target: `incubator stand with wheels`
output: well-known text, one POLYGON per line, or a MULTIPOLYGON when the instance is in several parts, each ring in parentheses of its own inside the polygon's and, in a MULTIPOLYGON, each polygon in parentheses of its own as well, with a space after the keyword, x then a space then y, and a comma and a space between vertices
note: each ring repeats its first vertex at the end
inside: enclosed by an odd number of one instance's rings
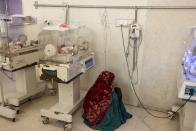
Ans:
POLYGON ((67 130, 71 129, 72 118, 72 114, 77 110, 81 103, 84 97, 80 93, 80 76, 85 73, 94 66, 95 62, 94 57, 94 52, 90 51, 89 46, 90 41, 87 37, 89 36, 84 36, 83 30, 87 29, 84 27, 80 27, 74 28, 70 27, 65 30, 47 30, 51 27, 47 27, 41 34, 43 35, 42 40, 43 42, 47 42, 44 52, 45 52, 45 58, 40 61, 39 67, 41 76, 39 77, 43 80, 50 81, 52 80, 58 83, 58 102, 54 106, 49 109, 41 109, 41 116, 43 119, 43 124, 47 124, 49 121, 49 119, 53 119, 65 122, 66 123, 64 128, 67 130), (43 40, 46 39, 47 41, 43 40), (47 35, 45 35, 48 34, 48 38, 47 35))
MULTIPOLYGON (((196 45, 195 36, 193 35, 193 41, 188 48, 184 55, 183 60, 180 76, 178 79, 178 97, 183 100, 188 100, 187 104, 184 107, 179 113, 180 123, 180 131, 193 131, 194 123, 196 119, 196 79, 196 45)), ((193 34, 196 34, 194 32, 196 31, 195 29, 193 29, 193 34)))

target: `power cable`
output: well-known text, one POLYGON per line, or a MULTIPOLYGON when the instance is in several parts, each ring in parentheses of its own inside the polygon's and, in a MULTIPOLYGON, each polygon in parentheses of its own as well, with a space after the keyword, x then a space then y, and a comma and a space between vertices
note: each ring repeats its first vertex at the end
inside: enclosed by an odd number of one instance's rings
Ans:
POLYGON ((104 62, 105 70, 107 66, 107 51, 108 37, 108 31, 110 27, 109 26, 109 19, 107 9, 104 9, 104 11, 101 17, 101 23, 104 29, 104 60, 105 64, 104 62))
MULTIPOLYGON (((139 77, 138 64, 138 59, 140 46, 142 42, 143 37, 142 30, 139 30, 139 36, 138 38, 131 38, 131 33, 132 33, 133 30, 131 29, 129 29, 128 36, 128 42, 126 50, 126 57, 129 57, 130 51, 129 52, 130 48, 129 50, 130 46, 133 50, 133 57, 132 62, 133 60, 132 67, 131 77, 135 86, 136 85, 137 85, 139 81, 139 77), (136 75, 136 79, 134 82, 134 73, 136 75), (132 39, 132 43, 131 40, 132 39)), ((136 24, 135 21, 134 24, 136 24)))

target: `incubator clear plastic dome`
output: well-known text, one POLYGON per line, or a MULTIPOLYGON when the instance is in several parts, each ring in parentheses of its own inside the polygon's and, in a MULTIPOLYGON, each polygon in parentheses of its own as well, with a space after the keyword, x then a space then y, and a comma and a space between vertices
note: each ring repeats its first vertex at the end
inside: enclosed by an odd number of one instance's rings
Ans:
POLYGON ((88 50, 89 45, 92 41, 91 33, 90 33, 88 28, 84 27, 79 27, 75 28, 71 28, 63 31, 57 30, 43 30, 39 35, 39 42, 41 45, 45 45, 45 54, 47 57, 51 57, 57 55, 64 55, 73 54, 77 54, 79 50, 88 50), (56 46, 57 50, 58 51, 51 51, 55 48, 50 45, 56 46), (51 55, 50 51, 51 52, 53 53, 52 55, 51 55), (55 55, 54 52, 56 52, 56 54, 55 55), (47 46, 48 45, 49 45, 51 46, 47 46))
POLYGON ((184 64, 183 63, 184 69, 184 73, 186 80, 191 81, 192 81, 196 82, 196 41, 194 40, 190 45, 185 53, 183 60, 184 64))

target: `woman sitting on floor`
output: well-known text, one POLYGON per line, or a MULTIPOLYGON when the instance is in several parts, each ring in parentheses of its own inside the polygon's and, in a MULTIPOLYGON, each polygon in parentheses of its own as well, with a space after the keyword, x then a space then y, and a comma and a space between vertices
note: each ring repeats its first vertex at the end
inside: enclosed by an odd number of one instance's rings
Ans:
POLYGON ((119 127, 126 122, 126 120, 132 117, 132 115, 126 112, 126 110, 122 102, 122 96, 120 88, 114 88, 113 83, 115 77, 113 73, 106 71, 105 71, 100 74, 95 83, 88 92, 84 100, 83 109, 84 107, 84 112, 83 116, 85 124, 94 129, 104 131, 113 131, 119 127))

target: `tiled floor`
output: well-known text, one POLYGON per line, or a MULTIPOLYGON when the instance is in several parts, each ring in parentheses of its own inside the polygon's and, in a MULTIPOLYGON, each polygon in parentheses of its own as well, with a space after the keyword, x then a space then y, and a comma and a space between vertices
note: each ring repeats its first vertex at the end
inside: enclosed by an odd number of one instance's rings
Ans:
MULTIPOLYGON (((41 108, 47 108, 54 104, 56 101, 56 97, 54 96, 44 96, 44 97, 32 101, 23 105, 21 113, 19 114, 16 122, 14 123, 6 119, 0 117, 0 131, 63 131, 63 123, 62 123, 58 121, 52 121, 47 125, 43 125, 41 121, 40 114, 39 112, 41 108)), ((178 122, 177 120, 157 119, 150 116, 145 113, 143 109, 135 108, 136 107, 127 106, 127 110, 131 113, 133 114, 133 118, 127 121, 127 123, 120 127, 117 131, 178 131, 178 122)), ((93 130, 84 125, 81 117, 82 111, 81 109, 74 114, 73 126, 72 131, 93 131, 93 130)), ((153 112, 163 116, 164 114, 156 112, 153 112)))

